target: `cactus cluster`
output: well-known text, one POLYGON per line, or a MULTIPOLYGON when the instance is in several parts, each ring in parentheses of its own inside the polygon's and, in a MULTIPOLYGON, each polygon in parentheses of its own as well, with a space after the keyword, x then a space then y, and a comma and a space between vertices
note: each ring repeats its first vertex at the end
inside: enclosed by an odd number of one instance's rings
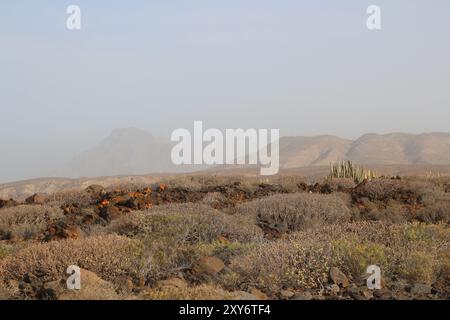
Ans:
POLYGON ((360 183, 366 180, 371 180, 377 177, 376 173, 361 166, 356 165, 349 160, 345 161, 342 161, 335 164, 330 164, 330 172, 327 179, 340 178, 346 178, 353 179, 356 183, 360 183))

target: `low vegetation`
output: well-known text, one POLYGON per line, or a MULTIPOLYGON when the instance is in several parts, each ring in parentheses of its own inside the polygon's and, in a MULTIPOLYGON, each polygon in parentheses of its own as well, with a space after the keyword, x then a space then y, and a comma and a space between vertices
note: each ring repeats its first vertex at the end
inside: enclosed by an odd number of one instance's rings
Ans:
POLYGON ((366 180, 371 180, 377 177, 377 174, 374 172, 361 166, 358 166, 349 160, 347 161, 343 161, 339 163, 330 165, 330 172, 327 178, 331 180, 336 178, 339 179, 352 179, 356 183, 360 183, 366 180))
POLYGON ((268 180, 239 177, 185 177, 181 179, 170 179, 154 185, 116 185, 104 190, 101 186, 30 197, 25 203, 12 203, 0 210, 0 299, 75 299, 80 298, 163 299, 450 299, 450 228, 450 184, 447 178, 380 178, 349 163, 342 163, 322 182, 310 186, 297 177, 273 177, 268 180), (69 265, 77 265, 90 275, 89 292, 70 292, 62 285, 68 277, 66 270, 69 265), (368 290, 366 284, 368 265, 380 266, 382 274, 382 289, 368 290))

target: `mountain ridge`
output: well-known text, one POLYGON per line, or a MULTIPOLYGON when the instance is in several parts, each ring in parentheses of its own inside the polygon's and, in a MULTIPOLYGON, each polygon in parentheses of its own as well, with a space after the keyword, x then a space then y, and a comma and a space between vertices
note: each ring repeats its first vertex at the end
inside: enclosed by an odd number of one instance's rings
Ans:
MULTIPOLYGON (((342 138, 332 135, 306 136, 286 136, 280 138, 280 167, 289 169, 299 167, 324 166, 340 160, 351 160, 359 164, 368 165, 450 165, 450 133, 440 132, 435 132, 416 134, 395 132, 385 134, 367 133, 354 140, 342 138)), ((191 172, 208 168, 207 166, 175 166, 170 159, 171 149, 174 143, 157 139, 145 130, 133 128, 116 129, 107 137, 101 141, 94 147, 79 154, 68 164, 62 175, 69 177, 111 176, 128 174, 167 173, 191 172)))

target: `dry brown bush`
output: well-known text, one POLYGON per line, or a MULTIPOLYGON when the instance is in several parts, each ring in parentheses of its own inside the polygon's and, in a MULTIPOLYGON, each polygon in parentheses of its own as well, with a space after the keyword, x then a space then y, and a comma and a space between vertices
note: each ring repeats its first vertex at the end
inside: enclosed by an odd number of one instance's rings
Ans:
POLYGON ((363 205, 362 218, 372 220, 381 220, 395 222, 410 221, 417 220, 428 223, 449 222, 450 216, 450 194, 445 192, 443 189, 431 181, 420 179, 409 179, 405 180, 389 179, 376 179, 358 186, 353 193, 353 199, 355 203, 363 205))
POLYGON ((228 290, 240 288, 246 290, 249 285, 253 285, 271 294, 275 294, 283 288, 320 288, 328 281, 328 271, 331 266, 339 267, 348 277, 358 282, 369 264, 376 264, 381 267, 383 276, 388 278, 395 277, 415 282, 430 283, 444 277, 448 269, 448 255, 450 240, 450 231, 443 225, 404 224, 389 225, 379 222, 360 222, 348 224, 331 225, 321 228, 292 234, 289 238, 260 245, 241 256, 232 258, 230 268, 235 272, 222 276, 222 282, 228 290))
POLYGON ((113 280, 120 276, 127 275, 132 277, 139 274, 141 261, 142 247, 138 241, 116 235, 107 235, 109 236, 92 237, 83 239, 56 241, 48 243, 38 244, 33 244, 17 252, 13 255, 9 255, 0 261, 0 278, 7 280, 21 280, 26 273, 32 278, 37 278, 43 282, 53 281, 65 276, 66 269, 71 265, 75 265, 94 272, 102 278, 108 280, 113 280))
POLYGON ((337 194, 327 195, 319 194, 298 193, 292 194, 275 195, 256 200, 240 205, 237 209, 238 215, 250 216, 254 216, 259 225, 276 229, 282 231, 294 231, 303 230, 321 225, 327 223, 331 223, 350 219, 350 209, 345 205, 344 196, 337 194))
POLYGON ((43 231, 47 227, 47 223, 52 220, 60 218, 63 216, 62 210, 59 208, 47 205, 21 205, 19 206, 3 209, 0 215, 0 239, 11 239, 17 237, 26 238, 24 239, 33 238, 38 233, 43 231))
POLYGON ((436 223, 441 222, 450 223, 450 193, 447 193, 440 189, 434 188, 427 189, 421 190, 421 202, 423 206, 414 216, 414 218, 420 221, 430 223, 436 223))
MULTIPOLYGON (((233 217, 206 205, 187 203, 185 204, 174 204, 159 206, 144 212, 137 212, 121 218, 113 222, 104 232, 108 233, 112 232, 136 238, 143 242, 146 248, 146 262, 143 271, 149 282, 154 282, 160 279, 166 278, 179 272, 190 268, 195 260, 221 247, 216 242, 221 236, 233 243, 258 243, 263 241, 262 231, 257 227, 252 219, 248 217, 233 217)), ((225 256, 231 252, 240 252, 239 244, 225 252, 220 252, 225 256)))
POLYGON ((92 195, 87 192, 83 190, 66 190, 51 194, 46 196, 45 202, 53 206, 60 206, 68 204, 74 204, 81 208, 85 208, 92 204, 93 200, 92 195))
POLYGON ((158 206, 153 209, 142 212, 137 212, 123 217, 115 221, 107 228, 107 232, 114 232, 129 236, 136 236, 140 238, 151 238, 157 240, 169 239, 180 244, 187 243, 210 242, 216 240, 219 236, 223 236, 232 241, 236 240, 242 242, 259 241, 262 237, 262 233, 251 218, 242 216, 235 216, 229 215, 203 204, 186 203, 184 204, 173 204, 158 206))
POLYGON ((409 204, 413 204, 420 203, 423 195, 427 190, 435 188, 434 184, 426 181, 416 180, 405 180, 382 178, 364 182, 356 187, 353 193, 354 199, 362 198, 366 198, 372 201, 377 201, 386 202, 390 200, 394 200, 409 204))

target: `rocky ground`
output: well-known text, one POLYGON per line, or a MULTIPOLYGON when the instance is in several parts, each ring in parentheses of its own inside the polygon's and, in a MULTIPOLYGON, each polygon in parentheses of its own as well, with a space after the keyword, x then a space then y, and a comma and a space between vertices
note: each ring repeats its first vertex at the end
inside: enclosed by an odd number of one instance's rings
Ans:
POLYGON ((450 180, 443 178, 381 178, 356 185, 353 181, 338 179, 308 185, 299 178, 265 182, 241 178, 214 179, 197 177, 186 181, 172 181, 147 185, 118 185, 107 187, 92 185, 82 190, 64 191, 51 194, 34 194, 24 201, 0 200, 0 298, 9 299, 285 299, 301 300, 322 299, 449 299, 450 253, 449 248, 450 180), (381 289, 369 290, 366 284, 366 267, 374 264, 380 266, 382 273, 381 289), (81 290, 68 290, 66 268, 74 264, 81 268, 81 290))

